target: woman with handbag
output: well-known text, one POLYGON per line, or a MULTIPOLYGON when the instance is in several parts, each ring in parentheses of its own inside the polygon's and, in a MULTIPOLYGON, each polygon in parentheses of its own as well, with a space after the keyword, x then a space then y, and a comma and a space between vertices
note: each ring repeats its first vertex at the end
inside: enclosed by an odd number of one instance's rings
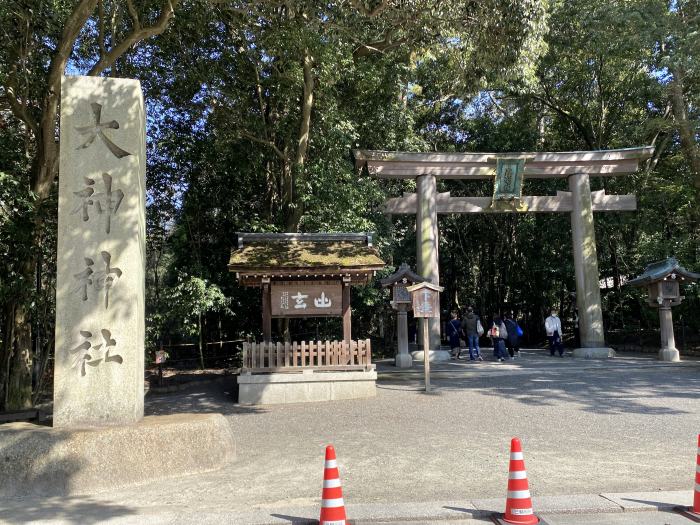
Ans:
POLYGON ((457 311, 452 311, 450 320, 446 327, 446 331, 449 338, 451 350, 451 359, 459 359, 460 353, 460 341, 461 325, 457 311))
POLYGON ((492 339, 494 350, 494 356, 500 363, 510 358, 509 357, 505 348, 505 341, 508 337, 508 330, 498 314, 493 316, 493 323, 489 331, 489 335, 492 339))

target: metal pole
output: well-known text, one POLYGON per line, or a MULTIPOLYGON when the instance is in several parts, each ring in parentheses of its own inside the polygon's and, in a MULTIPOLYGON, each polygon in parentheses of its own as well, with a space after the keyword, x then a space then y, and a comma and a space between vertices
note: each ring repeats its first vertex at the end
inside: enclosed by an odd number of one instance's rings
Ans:
MULTIPOLYGON (((430 358, 429 354, 430 348, 430 331, 424 328, 423 333, 424 361, 424 372, 425 388, 425 392, 430 392, 430 358)), ((426 321, 426 326, 428 318, 424 318, 426 321)))

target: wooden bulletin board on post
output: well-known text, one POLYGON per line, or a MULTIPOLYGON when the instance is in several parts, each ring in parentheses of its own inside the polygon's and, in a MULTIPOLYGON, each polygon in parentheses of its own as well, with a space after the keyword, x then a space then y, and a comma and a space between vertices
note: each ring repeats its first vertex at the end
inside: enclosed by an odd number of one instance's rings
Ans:
MULTIPOLYGON (((414 317, 423 318, 439 318, 440 314, 440 299, 439 294, 445 289, 442 287, 429 282, 421 282, 406 288, 411 293, 414 317)), ((429 332, 424 326, 423 333, 424 367, 425 389, 426 393, 430 391, 430 353, 429 332)))
MULTIPOLYGON (((416 290, 412 295, 412 304, 414 317, 427 318, 438 318, 440 315, 439 311, 440 303, 439 290, 433 289, 425 286, 416 290)), ((429 283, 419 283, 422 284, 431 284, 429 283)))

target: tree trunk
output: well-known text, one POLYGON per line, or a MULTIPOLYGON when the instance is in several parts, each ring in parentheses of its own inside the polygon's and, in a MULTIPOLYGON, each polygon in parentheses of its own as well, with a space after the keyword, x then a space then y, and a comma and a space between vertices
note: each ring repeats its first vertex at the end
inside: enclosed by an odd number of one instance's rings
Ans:
POLYGON ((297 232, 304 212, 303 203, 295 191, 297 186, 305 177, 305 162, 308 152, 310 137, 311 117, 313 106, 315 82, 313 74, 313 58, 310 54, 309 50, 305 50, 303 61, 303 80, 304 78, 301 112, 301 118, 296 153, 290 176, 291 190, 288 203, 289 204, 286 228, 288 232, 297 232))
POLYGON ((695 205, 691 209, 693 225, 696 235, 696 257, 700 257, 700 235, 697 234, 700 229, 700 187, 700 148, 697 143, 694 127, 689 120, 687 114, 687 107, 683 91, 684 73, 680 68, 671 69, 673 79, 670 84, 670 97, 674 119, 679 132, 681 148, 690 168, 693 180, 695 199, 695 205))
POLYGON ((198 343, 201 369, 204 370, 205 368, 203 352, 203 340, 202 319, 202 315, 200 312, 198 315, 198 343))
POLYGON ((687 116, 687 107, 683 91, 684 74, 680 69, 672 70, 673 78, 670 84, 670 95, 674 118, 680 135, 681 149, 691 169, 696 197, 700 197, 700 148, 697 143, 695 133, 692 125, 687 116))
POLYGON ((27 317, 26 306, 20 303, 15 306, 13 318, 14 322, 13 336, 10 340, 9 373, 5 409, 10 410, 17 410, 32 407, 32 350, 31 325, 27 317))
MULTIPOLYGON (((0 394, 4 389, 5 395, 0 397, 0 409, 9 410, 15 410, 32 407, 32 382, 34 353, 33 349, 32 324, 30 317, 28 302, 25 297, 16 297, 8 302, 9 323, 13 326, 6 332, 7 336, 3 343, 2 362, 7 368, 0 372, 0 394)), ((38 258, 37 252, 29 252, 20 270, 25 283, 30 283, 34 281, 38 258)), ((41 242, 41 232, 44 227, 44 221, 41 213, 36 213, 31 225, 32 231, 33 246, 38 247, 41 242)), ((35 207, 39 208, 48 196, 51 185, 36 185, 34 189, 37 196, 35 207)), ((54 158, 56 152, 54 147, 54 158)))
POLYGON ((3 307, 3 314, 2 318, 5 322, 2 333, 4 337, 0 346, 0 409, 6 409, 8 393, 8 381, 10 370, 10 361, 12 357, 12 343, 14 340, 14 309, 16 305, 7 301, 3 307))
MULTIPOLYGON (((51 61, 47 79, 47 89, 43 99, 41 118, 38 123, 20 113, 14 114, 33 131, 36 142, 36 155, 33 162, 30 188, 36 196, 35 209, 40 208, 51 192, 56 172, 58 157, 58 149, 56 141, 56 127, 61 78, 77 37, 95 7, 97 0, 82 0, 76 7, 66 23, 61 40, 51 61)), ((13 300, 8 309, 13 326, 8 337, 4 343, 3 362, 10 369, 2 371, 5 381, 4 409, 18 409, 30 407, 32 403, 32 369, 33 357, 31 323, 26 302, 21 297, 13 300)), ((26 283, 31 283, 34 277, 37 260, 35 254, 29 254, 22 267, 22 276, 26 283)), ((42 214, 36 213, 33 222, 33 246, 38 246, 44 225, 42 214)))
MULTIPOLYGON (((79 0, 65 22, 61 36, 57 43, 47 71, 46 83, 47 87, 40 104, 42 117, 36 122, 17 98, 18 69, 16 65, 5 78, 5 94, 14 115, 25 124, 29 135, 36 144, 36 152, 32 165, 29 187, 36 197, 34 209, 39 209, 52 192, 57 171, 58 147, 56 136, 61 79, 78 37, 97 6, 99 0, 79 0)), ((0 372, 0 409, 24 408, 32 404, 32 367, 33 357, 31 323, 28 306, 22 297, 17 297, 8 306, 7 311, 12 313, 8 320, 13 326, 7 333, 1 353, 0 372)), ((178 2, 177 0, 164 0, 157 20, 153 25, 145 27, 139 24, 118 43, 114 42, 108 53, 102 55, 89 74, 96 76, 140 41, 163 32, 168 26, 178 2)), ((32 283, 37 263, 36 255, 32 254, 26 258, 21 274, 27 283, 32 283)), ((33 246, 40 246, 40 233, 46 225, 41 213, 36 213, 33 224, 33 246)))

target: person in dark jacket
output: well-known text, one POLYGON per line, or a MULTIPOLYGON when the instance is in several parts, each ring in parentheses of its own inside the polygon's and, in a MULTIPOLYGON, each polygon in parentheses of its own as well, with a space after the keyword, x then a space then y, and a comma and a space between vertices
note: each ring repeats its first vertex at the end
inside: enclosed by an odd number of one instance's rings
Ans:
POLYGON ((492 339, 494 351, 494 358, 500 362, 506 361, 509 357, 505 347, 505 341, 508 337, 508 332, 506 327, 499 315, 497 313, 493 318, 493 323, 489 331, 489 335, 492 339))
POLYGON ((449 338, 452 358, 459 359, 460 349, 460 341, 461 325, 457 311, 451 311, 451 318, 446 327, 446 332, 449 338))
POLYGON ((479 316, 475 314, 472 307, 468 307, 466 315, 462 319, 462 331, 468 344, 470 359, 471 361, 477 360, 484 361, 480 354, 479 339, 480 335, 479 331, 483 332, 483 328, 481 324, 479 316))
POLYGON ((512 312, 505 314, 504 323, 506 327, 508 335, 506 342, 508 352, 511 358, 515 358, 520 356, 520 337, 518 333, 518 325, 516 320, 515 320, 512 312))

